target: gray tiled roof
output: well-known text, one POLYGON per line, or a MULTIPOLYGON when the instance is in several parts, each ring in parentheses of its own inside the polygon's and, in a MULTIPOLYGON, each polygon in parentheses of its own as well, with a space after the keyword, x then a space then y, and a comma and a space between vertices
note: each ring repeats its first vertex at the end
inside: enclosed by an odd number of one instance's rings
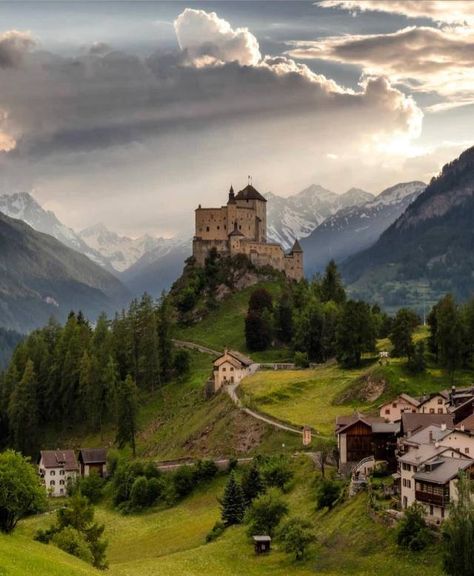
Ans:
POLYGON ((453 458, 441 456, 439 459, 439 463, 432 470, 418 471, 414 476, 415 480, 419 480, 439 484, 444 484, 456 477, 459 472, 468 468, 474 464, 474 460, 466 459, 453 458))

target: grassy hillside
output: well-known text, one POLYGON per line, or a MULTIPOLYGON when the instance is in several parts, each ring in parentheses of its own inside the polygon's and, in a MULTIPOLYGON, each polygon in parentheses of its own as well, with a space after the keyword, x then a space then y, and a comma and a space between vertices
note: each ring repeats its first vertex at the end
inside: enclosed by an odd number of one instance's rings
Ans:
MULTIPOLYGON (((225 347, 231 348, 249 354, 245 342, 245 317, 247 313, 248 303, 251 293, 258 288, 265 288, 276 298, 280 293, 282 286, 279 282, 269 282, 258 284, 231 295, 220 304, 218 309, 212 312, 196 325, 178 328, 175 334, 176 338, 195 342, 220 351, 225 347)), ((260 353, 252 353, 251 357, 257 361, 276 361, 288 359, 288 351, 284 349, 275 350, 271 349, 260 353)))
POLYGON ((0 535, 0 576, 25 576, 29 575, 40 576, 97 576, 102 573, 94 569, 87 564, 70 555, 63 552, 56 547, 46 546, 32 540, 29 534, 23 535, 16 533, 12 535, 0 535))
MULTIPOLYGON (((256 557, 244 526, 228 529, 217 541, 205 545, 205 536, 220 514, 217 497, 222 495, 225 479, 220 477, 207 487, 204 487, 172 509, 158 510, 136 516, 123 516, 104 507, 99 508, 97 516, 106 526, 106 536, 109 541, 110 576, 170 576, 178 574, 185 576, 238 576, 245 574, 252 576, 285 576, 290 573, 299 576, 309 576, 316 573, 328 576, 364 576, 375 573, 379 576, 397 575, 412 576, 440 576, 439 559, 434 549, 420 555, 400 553, 395 544, 392 530, 368 517, 366 495, 362 494, 328 512, 316 512, 313 483, 315 475, 310 460, 299 456, 294 465, 296 475, 293 487, 286 497, 291 514, 308 518, 315 527, 317 539, 305 561, 296 563, 282 551, 275 540, 272 553, 263 557, 256 557)), ((29 537, 38 528, 49 524, 51 516, 40 516, 21 523, 19 531, 29 537)), ((55 551, 51 545, 43 549, 55 551)))
MULTIPOLYGON (((287 451, 299 446, 299 439, 292 434, 274 430, 266 425, 251 418, 237 409, 226 394, 222 392, 211 399, 205 399, 204 386, 211 373, 212 367, 212 359, 209 355, 191 352, 192 364, 190 374, 185 380, 175 380, 153 393, 141 395, 138 426, 137 449, 138 455, 154 457, 158 459, 170 459, 180 457, 191 457, 241 455, 258 452, 268 452, 285 445, 287 451)), ((98 434, 91 434, 84 430, 50 430, 44 444, 44 448, 55 448, 59 445, 77 448, 88 446, 113 446, 115 438, 115 426, 107 426, 104 431, 102 437, 98 434)))

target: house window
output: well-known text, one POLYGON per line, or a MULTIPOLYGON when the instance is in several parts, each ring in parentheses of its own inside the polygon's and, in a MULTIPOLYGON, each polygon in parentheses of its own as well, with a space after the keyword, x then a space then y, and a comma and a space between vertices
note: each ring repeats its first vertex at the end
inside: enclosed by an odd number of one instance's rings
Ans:
POLYGON ((50 480, 50 486, 55 486, 55 480, 50 480))
POLYGON ((393 402, 392 405, 392 407, 396 408, 397 407, 397 403, 395 402, 393 402))
POLYGON ((443 409, 442 408, 438 408, 438 414, 442 414, 443 413, 443 409))
POLYGON ((442 403, 442 399, 440 398, 439 397, 437 401, 438 405, 441 405, 442 403))
POLYGON ((62 478, 59 482, 59 485, 64 485, 65 483, 65 482, 62 478))
POLYGON ((441 508, 441 516, 444 520, 445 514, 445 509, 443 508, 441 508))
POLYGON ((432 408, 433 409, 430 409, 429 413, 432 414, 436 413, 434 412, 436 411, 432 408))
POLYGON ((55 471, 53 470, 51 470, 50 473, 51 476, 55 476, 55 471))
POLYGON ((230 367, 230 371, 233 372, 234 371, 234 367, 230 367))
POLYGON ((434 513, 433 505, 430 505, 430 512, 429 512, 432 517, 434 513))
POLYGON ((65 471, 64 470, 60 470, 59 473, 59 475, 63 476, 65 475, 65 471))
POLYGON ((466 447, 465 449, 465 453, 468 454, 469 454, 469 447, 466 447))
POLYGON ((385 414, 388 415, 390 414, 390 409, 385 409, 385 414))
POLYGON ((64 490, 62 487, 60 490, 60 494, 64 494, 64 490))
POLYGON ((222 370, 223 371, 225 372, 226 371, 226 367, 223 367, 222 370))
POLYGON ((411 469, 411 465, 406 463, 402 463, 402 468, 403 470, 410 471, 411 469))

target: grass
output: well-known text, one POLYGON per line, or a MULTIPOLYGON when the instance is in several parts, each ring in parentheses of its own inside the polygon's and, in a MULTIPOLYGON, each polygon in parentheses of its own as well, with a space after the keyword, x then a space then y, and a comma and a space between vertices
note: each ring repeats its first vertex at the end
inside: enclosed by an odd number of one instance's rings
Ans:
MULTIPOLYGON (((110 567, 107 573, 111 576, 174 576, 178 574, 185 576, 239 576, 243 574, 250 576, 309 576, 317 573, 326 576, 367 576, 372 573, 381 576, 441 576, 439 557, 435 549, 419 554, 402 553, 395 545, 393 530, 371 519, 367 513, 367 496, 363 493, 329 511, 316 512, 313 483, 316 474, 309 459, 300 456, 292 462, 296 477, 289 493, 284 496, 289 506, 291 517, 295 515, 309 519, 313 525, 317 539, 304 561, 296 563, 282 551, 277 539, 273 544, 273 550, 269 555, 256 557, 244 526, 227 529, 223 535, 213 543, 205 544, 205 536, 221 513, 217 497, 221 497, 226 479, 220 476, 206 487, 201 488, 173 508, 125 517, 101 505, 97 511, 97 518, 106 524, 106 536, 109 541, 108 555, 110 567)), ((43 515, 22 522, 15 537, 20 542, 31 543, 27 540, 38 528, 48 526, 52 517, 43 515)), ((49 552, 52 563, 56 561, 57 553, 53 546, 42 546, 43 551, 49 552)), ((35 576, 55 575, 57 572, 37 570, 35 576)), ((63 572, 75 576, 76 572, 66 570, 63 572)))
POLYGON ((63 552, 56 547, 46 546, 32 540, 30 536, 26 536, 19 533, 15 533, 11 535, 0 535, 0 576, 25 576, 29 575, 40 576, 97 576, 102 573, 94 569, 87 564, 70 555, 63 552))
POLYGON ((255 361, 262 362, 284 361, 292 356, 287 349, 272 349, 257 353, 248 353, 245 342, 245 318, 251 293, 258 288, 264 288, 270 292, 274 298, 278 296, 281 290, 281 285, 276 282, 266 282, 247 288, 228 297, 219 304, 219 308, 211 312, 198 324, 186 327, 179 327, 174 335, 178 339, 191 341, 219 351, 227 347, 250 355, 255 361))

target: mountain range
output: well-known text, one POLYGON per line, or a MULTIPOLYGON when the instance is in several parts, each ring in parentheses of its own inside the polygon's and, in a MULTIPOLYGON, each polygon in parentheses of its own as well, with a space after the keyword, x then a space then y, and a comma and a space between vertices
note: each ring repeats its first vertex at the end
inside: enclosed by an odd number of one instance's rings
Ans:
POLYGON ((474 146, 461 154, 459 158, 444 166, 439 176, 432 179, 429 185, 390 227, 384 232, 373 246, 349 259, 343 266, 344 277, 350 282, 353 293, 389 306, 406 305, 416 300, 431 303, 444 293, 451 292, 461 299, 472 297, 474 293, 474 146))
POLYGON ((330 216, 338 211, 347 207, 360 205, 374 198, 372 194, 360 189, 352 188, 343 194, 339 195, 321 186, 313 184, 295 195, 287 197, 277 196, 269 192, 264 195, 268 201, 267 208, 267 234, 270 241, 280 243, 286 249, 290 249, 295 240, 307 237, 313 230, 330 216))
POLYGON ((23 333, 44 324, 52 315, 63 321, 71 310, 82 310, 88 318, 93 319, 102 311, 112 313, 126 303, 130 297, 130 293, 116 277, 82 254, 66 246, 51 236, 37 231, 24 222, 9 217, 0 212, 0 325, 23 333))
POLYGON ((367 248, 377 240, 382 232, 388 228, 404 211, 426 187, 425 183, 418 181, 400 183, 385 190, 375 197, 371 196, 367 201, 343 207, 334 214, 329 216, 306 237, 301 243, 305 256, 305 271, 308 276, 322 271, 331 259, 340 262, 352 255, 367 248))

